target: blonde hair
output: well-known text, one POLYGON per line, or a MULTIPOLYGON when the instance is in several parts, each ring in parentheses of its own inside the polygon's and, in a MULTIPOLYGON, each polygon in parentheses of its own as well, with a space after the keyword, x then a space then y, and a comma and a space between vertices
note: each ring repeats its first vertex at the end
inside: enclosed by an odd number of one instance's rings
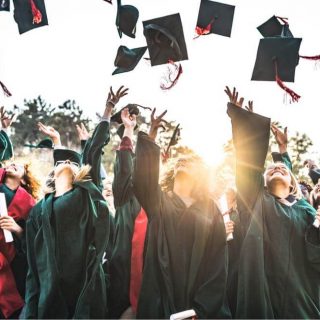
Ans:
MULTIPOLYGON (((90 172, 91 168, 91 166, 89 165, 83 165, 85 166, 81 166, 78 172, 74 174, 73 181, 72 183, 75 184, 74 183, 83 181, 87 181, 91 180, 90 172)), ((45 180, 44 193, 46 194, 55 192, 55 187, 54 168, 48 175, 46 181, 45 180)))
POLYGON ((29 163, 25 163, 24 166, 24 174, 22 178, 24 181, 24 183, 21 182, 21 187, 23 187, 34 199, 38 200, 40 196, 41 187, 41 183, 40 181, 35 175, 31 169, 31 164, 29 163))
POLYGON ((161 172, 160 185, 163 191, 167 192, 171 192, 173 191, 175 176, 175 167, 178 161, 182 159, 188 162, 194 162, 197 164, 198 172, 197 179, 195 179, 195 185, 193 189, 192 196, 195 200, 207 200, 209 197, 209 173, 207 167, 204 162, 199 156, 195 155, 185 155, 183 156, 169 159, 166 163, 162 168, 161 172))

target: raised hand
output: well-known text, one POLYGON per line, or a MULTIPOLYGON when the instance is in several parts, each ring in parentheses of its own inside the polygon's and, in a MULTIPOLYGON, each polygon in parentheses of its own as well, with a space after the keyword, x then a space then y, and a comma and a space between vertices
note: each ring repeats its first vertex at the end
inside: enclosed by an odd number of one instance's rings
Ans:
POLYGON ((59 132, 52 127, 50 126, 45 126, 43 123, 39 122, 38 123, 38 127, 39 131, 43 133, 47 136, 51 138, 55 146, 56 145, 61 145, 60 135, 59 132))
POLYGON ((274 124, 271 124, 271 130, 275 137, 277 143, 279 147, 280 152, 282 153, 286 152, 287 148, 288 141, 287 128, 286 126, 283 132, 274 124))
MULTIPOLYGON (((242 108, 243 103, 244 99, 243 97, 239 98, 239 101, 238 98, 238 92, 237 92, 235 87, 234 86, 232 93, 228 86, 226 86, 225 90, 224 90, 226 94, 227 94, 229 98, 231 103, 237 106, 242 108)), ((251 101, 251 106, 252 108, 253 104, 251 101)), ((249 109, 250 107, 250 102, 249 104, 249 109)))
POLYGON ((167 121, 163 119, 164 116, 167 112, 167 110, 166 110, 158 116, 157 117, 153 116, 155 115, 156 108, 154 108, 151 114, 151 123, 149 131, 149 137, 154 141, 155 141, 157 134, 158 130, 160 127, 164 129, 162 130, 165 130, 165 128, 163 125, 163 123, 167 123, 167 121))
POLYGON ((250 101, 249 99, 248 104, 248 106, 245 106, 245 109, 250 112, 253 112, 253 101, 252 100, 250 101))
POLYGON ((136 115, 134 114, 130 115, 129 109, 128 108, 124 108, 121 112, 121 118, 123 123, 125 127, 126 128, 130 128, 134 129, 136 125, 137 121, 136 120, 136 115))
POLYGON ((128 92, 129 88, 124 88, 124 86, 122 86, 117 90, 116 95, 114 92, 111 85, 110 90, 111 91, 109 91, 106 105, 110 104, 114 107, 119 101, 122 97, 128 94, 128 92))
POLYGON ((76 125, 77 132, 78 134, 79 140, 88 140, 90 137, 90 135, 88 131, 82 122, 81 124, 80 122, 80 125, 76 125))
POLYGON ((10 127, 10 126, 15 120, 15 114, 13 114, 9 117, 7 113, 4 109, 4 106, 1 106, 0 109, 0 115, 1 125, 3 129, 10 127))

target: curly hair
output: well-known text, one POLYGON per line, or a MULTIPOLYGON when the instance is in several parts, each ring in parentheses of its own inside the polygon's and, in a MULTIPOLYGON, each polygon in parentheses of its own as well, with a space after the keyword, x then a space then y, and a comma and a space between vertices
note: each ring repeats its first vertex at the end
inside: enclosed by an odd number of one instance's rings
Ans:
POLYGON ((26 163, 22 166, 24 166, 24 174, 22 178, 24 181, 24 183, 21 183, 21 187, 23 187, 34 199, 39 200, 41 189, 41 183, 40 181, 31 170, 31 163, 26 163))
POLYGON ((162 168, 161 172, 160 185, 164 192, 169 192, 173 191, 175 175, 175 168, 178 162, 182 160, 195 163, 197 168, 197 177, 195 185, 192 192, 192 197, 196 200, 202 201, 209 199, 209 176, 208 169, 201 157, 191 154, 193 155, 187 155, 181 156, 177 158, 172 158, 168 161, 166 163, 162 168))

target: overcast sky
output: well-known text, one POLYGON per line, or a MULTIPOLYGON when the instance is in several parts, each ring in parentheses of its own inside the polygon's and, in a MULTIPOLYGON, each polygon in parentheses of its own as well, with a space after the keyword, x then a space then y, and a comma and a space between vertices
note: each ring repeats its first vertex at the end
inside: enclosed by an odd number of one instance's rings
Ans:
POLYGON ((120 39, 115 25, 116 11, 116 0, 112 6, 103 0, 45 0, 49 25, 19 35, 17 26, 13 18, 13 6, 11 2, 11 12, 0 12, 0 80, 4 82, 14 96, 7 98, 0 94, 0 104, 10 108, 15 104, 21 105, 24 98, 31 99, 39 95, 53 105, 59 104, 68 99, 74 99, 92 119, 96 113, 103 110, 109 86, 117 87, 124 85, 130 88, 130 94, 120 102, 119 107, 131 102, 156 108, 160 111, 168 109, 167 119, 181 122, 183 142, 196 150, 208 160, 213 160, 221 151, 221 147, 231 136, 230 121, 226 113, 227 98, 224 92, 224 85, 236 86, 242 95, 254 101, 255 111, 278 121, 283 125, 289 127, 289 134, 298 131, 307 133, 313 140, 316 145, 316 150, 320 149, 319 129, 316 115, 319 114, 320 65, 316 71, 315 63, 301 59, 296 71, 295 83, 286 84, 301 96, 300 102, 291 104, 283 102, 283 91, 273 82, 255 82, 250 80, 261 35, 255 28, 275 14, 289 19, 290 28, 295 37, 303 38, 300 50, 300 55, 313 55, 320 54, 320 37, 319 0, 298 1, 294 0, 232 0, 224 2, 236 6, 231 38, 214 35, 210 35, 193 40, 200 0, 128 0, 121 3, 135 5, 140 13, 135 40, 125 36, 120 39), (182 62, 183 74, 175 87, 165 92, 159 88, 160 80, 166 69, 165 65, 152 67, 142 59, 134 71, 112 76, 114 59, 119 45, 124 45, 130 48, 145 46, 146 42, 143 34, 142 21, 178 12, 181 16, 189 59, 182 62))

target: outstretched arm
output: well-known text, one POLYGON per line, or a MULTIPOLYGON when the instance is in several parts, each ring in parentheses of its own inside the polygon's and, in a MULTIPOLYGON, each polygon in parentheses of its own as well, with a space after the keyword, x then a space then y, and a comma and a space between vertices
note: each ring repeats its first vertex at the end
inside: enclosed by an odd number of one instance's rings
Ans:
POLYGON ((225 91, 231 101, 228 104, 228 114, 231 119, 234 145, 236 150, 236 182, 238 193, 238 210, 243 212, 242 207, 245 212, 251 212, 259 193, 263 188, 264 184, 262 175, 265 161, 268 150, 270 131, 270 119, 257 114, 253 112, 253 103, 249 101, 249 106, 246 111, 242 107, 244 99, 242 98, 238 99, 238 93, 235 88, 231 91, 227 86, 225 91))
POLYGON ((13 122, 15 118, 15 114, 13 114, 10 118, 7 114, 3 106, 1 107, 0 108, 0 119, 1 123, 0 140, 0 162, 8 160, 13 157, 13 149, 11 141, 6 131, 6 129, 10 127, 13 122))

